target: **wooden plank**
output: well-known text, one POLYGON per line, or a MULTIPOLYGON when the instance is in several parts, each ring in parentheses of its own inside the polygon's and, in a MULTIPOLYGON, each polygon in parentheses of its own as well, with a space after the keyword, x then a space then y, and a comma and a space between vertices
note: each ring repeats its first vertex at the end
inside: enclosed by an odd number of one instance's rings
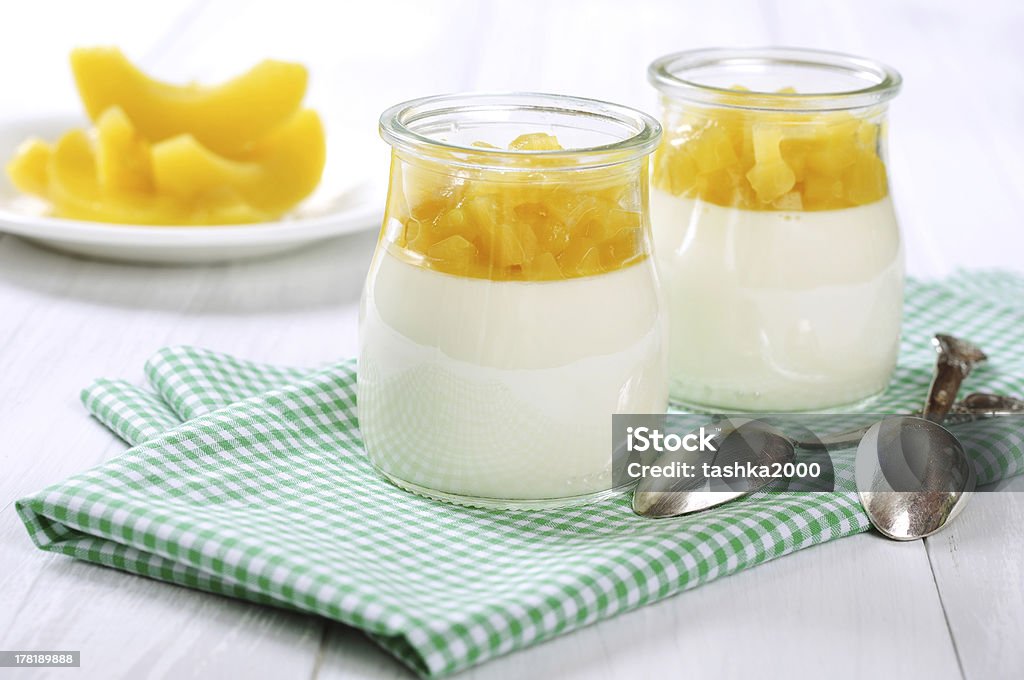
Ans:
POLYGON ((1018 477, 998 486, 1001 491, 976 493, 967 508, 947 530, 926 540, 927 550, 944 610, 966 678, 975 679, 1024 677, 1024 651, 1020 648, 1024 635, 1024 477, 1018 477))
MULTIPOLYGON (((313 670, 322 627, 320 620, 169 585, 54 555, 44 555, 32 547, 12 510, 7 510, 0 519, 0 570, 6 575, 0 583, 0 648, 23 650, 73 649, 82 651, 82 678, 182 677, 280 677, 309 676, 313 670)), ((18 677, 32 677, 19 671, 18 677)))

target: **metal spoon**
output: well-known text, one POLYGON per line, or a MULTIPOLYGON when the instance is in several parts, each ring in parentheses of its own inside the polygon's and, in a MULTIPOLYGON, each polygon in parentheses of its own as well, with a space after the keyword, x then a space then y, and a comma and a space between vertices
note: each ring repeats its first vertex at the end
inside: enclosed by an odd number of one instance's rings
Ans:
POLYGON ((976 485, 975 469, 958 438, 940 425, 927 419, 909 416, 899 416, 883 420, 871 427, 861 441, 856 454, 855 475, 860 500, 873 526, 890 539, 905 541, 918 539, 938 532, 963 510, 976 485))
MULTIPOLYGON (((897 416, 882 420, 871 427, 861 441, 856 454, 855 476, 859 497, 872 525, 884 535, 895 540, 908 541, 934 534, 955 518, 964 508, 976 485, 975 470, 959 440, 942 426, 923 418, 911 416, 897 416)), ((747 495, 766 486, 772 478, 749 477, 731 481, 726 489, 720 481, 698 476, 694 478, 674 478, 642 477, 634 491, 632 508, 636 514, 651 518, 670 518, 698 512, 747 495)), ((794 442, 761 421, 748 421, 742 424, 721 426, 715 437, 718 451, 711 462, 721 466, 735 460, 749 461, 756 465, 792 462, 795 458, 794 442)))
MULTIPOLYGON (((921 418, 906 416, 886 419, 870 427, 833 435, 811 442, 795 441, 757 420, 745 423, 749 434, 761 437, 732 451, 753 462, 793 462, 796 448, 825 449, 846 447, 859 441, 856 463, 857 489, 870 521, 883 534, 897 540, 914 540, 936 532, 962 511, 976 483, 975 471, 958 439, 933 421, 941 422, 953 408, 968 419, 1018 412, 1024 407, 1023 401, 997 395, 971 394, 962 405, 953 404, 960 386, 975 365, 988 359, 976 345, 943 333, 932 339, 938 355, 935 377, 931 384, 921 418), (923 478, 895 475, 902 461, 910 470, 923 471, 923 478), (917 486, 907 483, 918 478, 917 486), (895 487, 889 479, 900 482, 895 487)), ((749 494, 767 485, 772 479, 749 478, 727 490, 710 491, 710 480, 699 478, 672 479, 642 477, 633 494, 633 510, 640 516, 667 518, 707 509, 749 494)), ((744 425, 719 431, 725 439, 740 432, 744 425)))
MULTIPOLYGON (((944 334, 937 334, 932 341, 938 355, 935 374, 920 418, 910 417, 887 418, 869 429, 859 444, 855 464, 855 478, 861 502, 873 526, 888 538, 907 541, 925 537, 939 531, 964 509, 976 485, 976 472, 960 441, 941 425, 953 408, 959 388, 974 366, 987 360, 986 354, 971 342, 944 334)), ((967 411, 969 416, 986 417, 997 414, 997 408, 1014 413, 1021 404, 1012 398, 975 394, 970 396, 958 411, 967 411)))
MULTIPOLYGON (((749 494, 764 487, 774 479, 767 477, 748 476, 725 480, 705 478, 702 474, 692 477, 677 477, 673 478, 646 476, 642 477, 635 488, 632 501, 633 510, 638 515, 651 518, 666 518, 680 516, 707 509, 749 494)), ((723 420, 712 427, 716 430, 712 435, 716 452, 707 462, 719 467, 735 463, 751 463, 757 466, 795 461, 795 450, 792 440, 760 420, 723 420)), ((680 458, 679 454, 667 453, 655 460, 654 464, 663 467, 680 458)))
MULTIPOLYGON (((746 486, 725 490, 711 491, 707 479, 657 479, 644 477, 638 484, 633 495, 633 509, 638 515, 655 518, 680 516, 707 509, 749 494, 765 486, 769 480, 747 480, 746 486)), ((759 421, 749 421, 744 426, 752 433, 755 427, 763 431, 765 451, 754 451, 748 443, 746 450, 749 459, 754 463, 791 462, 795 460, 795 450, 816 451, 827 451, 843 449, 862 443, 869 432, 879 427, 879 423, 813 439, 803 439, 787 437, 759 421)), ((946 423, 958 424, 985 418, 1007 415, 1024 414, 1024 399, 985 393, 971 393, 953 405, 946 417, 946 423)), ((922 411, 910 416, 898 416, 888 420, 903 420, 909 423, 928 422, 919 417, 922 411)), ((716 440, 737 428, 735 421, 731 426, 717 425, 716 440)), ((946 518, 947 523, 962 509, 969 497, 966 493, 955 513, 946 518)), ((953 436, 943 428, 939 428, 948 435, 953 436)))

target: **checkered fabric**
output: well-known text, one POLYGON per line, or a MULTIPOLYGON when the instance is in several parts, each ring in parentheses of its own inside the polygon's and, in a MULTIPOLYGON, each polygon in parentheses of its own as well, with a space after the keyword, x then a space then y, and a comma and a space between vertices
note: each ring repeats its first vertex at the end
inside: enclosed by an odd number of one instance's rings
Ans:
MULTIPOLYGON (((815 544, 868 530, 869 524, 853 491, 756 495, 705 513, 672 520, 647 521, 633 515, 624 496, 569 510, 507 512, 451 506, 402 492, 374 473, 363 450, 356 416, 354 362, 346 361, 315 371, 254 364, 205 350, 183 347, 161 350, 147 365, 148 388, 103 379, 83 391, 83 402, 94 415, 133 447, 121 456, 17 502, 18 512, 39 548, 185 586, 316 614, 359 627, 422 676, 442 676, 815 544)), ((1024 279, 1001 273, 963 273, 938 283, 908 282, 902 359, 890 390, 870 410, 907 412, 919 406, 930 380, 935 355, 928 342, 933 332, 948 332, 976 341, 992 356, 991 362, 971 376, 965 389, 1024 394, 1024 279)), ((973 434, 982 484, 1024 470, 1020 433, 988 429, 973 434)))

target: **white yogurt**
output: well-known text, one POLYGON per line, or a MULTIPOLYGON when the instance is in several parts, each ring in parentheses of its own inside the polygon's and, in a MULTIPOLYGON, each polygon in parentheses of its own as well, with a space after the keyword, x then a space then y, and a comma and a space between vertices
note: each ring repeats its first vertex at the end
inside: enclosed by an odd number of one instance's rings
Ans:
POLYGON ((555 282, 498 282, 456 276, 416 267, 380 249, 364 296, 361 316, 358 397, 361 430, 373 463, 398 482, 465 497, 527 501, 585 495, 611 489, 611 417, 613 413, 662 413, 667 403, 665 339, 652 267, 636 265, 609 274, 555 282))
POLYGON ((673 397, 690 404, 739 410, 807 410, 854 403, 884 390, 896 363, 902 310, 903 258, 902 242, 890 198, 849 209, 818 211, 755 211, 722 207, 652 189, 651 212, 657 270, 668 299, 670 387, 673 397))

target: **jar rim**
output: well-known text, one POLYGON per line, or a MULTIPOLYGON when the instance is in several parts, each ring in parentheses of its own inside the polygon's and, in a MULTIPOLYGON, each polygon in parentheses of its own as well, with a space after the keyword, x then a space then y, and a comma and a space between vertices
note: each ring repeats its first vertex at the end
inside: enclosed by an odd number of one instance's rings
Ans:
POLYGON ((797 112, 806 111, 837 111, 863 108, 883 104, 899 93, 903 78, 895 69, 879 61, 839 52, 805 48, 761 47, 757 48, 702 48, 671 53, 657 59, 648 66, 648 81, 663 94, 692 102, 738 109, 797 112), (867 82, 865 87, 823 92, 762 92, 715 86, 685 77, 686 73, 705 67, 724 66, 768 67, 772 65, 814 69, 857 77, 867 82))
POLYGON ((566 168, 592 168, 617 164, 649 154, 656 148, 661 136, 661 125, 656 119, 646 113, 627 106, 590 98, 535 92, 509 91, 505 92, 474 92, 434 95, 401 102, 384 111, 379 118, 379 134, 394 148, 413 152, 429 149, 453 154, 453 161, 463 160, 468 165, 514 166, 525 158, 545 158, 545 169, 558 169, 562 159, 566 168), (431 118, 452 114, 459 111, 479 112, 498 112, 509 115, 517 111, 550 112, 561 116, 578 115, 615 123, 629 131, 628 135, 614 142, 555 150, 513 150, 456 143, 423 134, 414 129, 415 124, 431 118))

